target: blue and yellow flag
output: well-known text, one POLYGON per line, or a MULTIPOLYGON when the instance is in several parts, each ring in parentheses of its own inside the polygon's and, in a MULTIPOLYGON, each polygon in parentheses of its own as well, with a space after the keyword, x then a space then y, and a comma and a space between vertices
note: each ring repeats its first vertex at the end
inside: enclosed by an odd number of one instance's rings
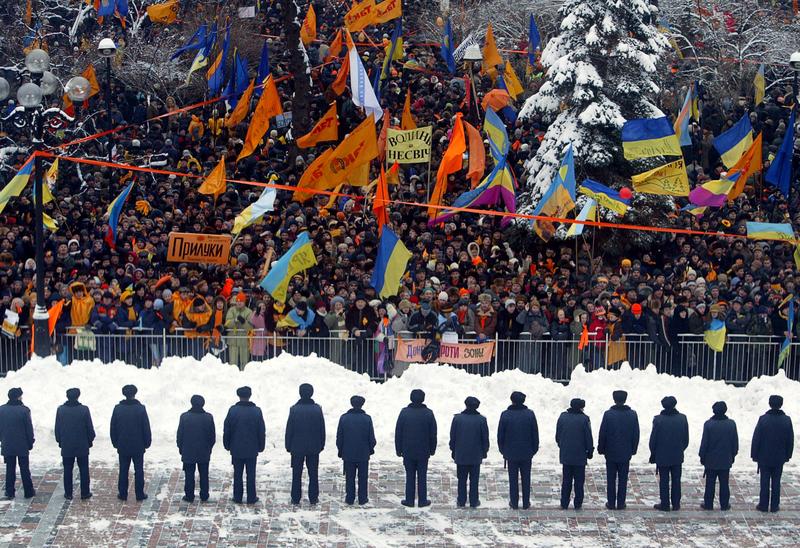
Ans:
POLYGON ((612 189, 596 181, 586 178, 579 189, 579 192, 596 200, 598 204, 623 216, 627 211, 630 204, 630 199, 624 199, 620 196, 618 191, 612 189))
POLYGON ((725 344, 726 336, 726 327, 725 322, 719 319, 713 319, 704 334, 704 340, 711 349, 716 352, 722 352, 725 344))
POLYGON ((688 196, 690 193, 689 185, 685 162, 683 158, 655 168, 643 173, 634 175, 631 178, 635 191, 644 193, 675 196, 688 196))
POLYGON ((183 53, 189 51, 193 51, 201 49, 205 46, 205 42, 207 29, 207 25, 205 23, 200 26, 184 45, 177 49, 170 58, 170 60, 176 59, 183 53))
POLYGON ((389 42, 384 49, 385 56, 381 73, 380 80, 383 80, 389 77, 391 72, 391 65, 393 61, 402 60, 405 55, 404 51, 402 33, 402 19, 399 18, 395 21, 395 25, 389 42))
POLYGON ((752 239, 794 241, 795 239, 794 231, 791 224, 787 223, 774 223, 752 222, 746 222, 747 237, 752 239))
POLYGON ((691 146, 692 142, 689 132, 689 123, 692 116, 692 107, 694 100, 695 88, 694 84, 691 84, 687 91, 683 105, 679 112, 675 122, 673 128, 679 140, 681 147, 687 146, 691 146))
POLYGON ((112 249, 115 249, 118 223, 121 212, 135 182, 134 178, 110 204, 107 211, 108 217, 108 228, 105 240, 112 249))
POLYGON ((778 368, 782 368, 783 363, 788 357, 790 352, 793 329, 795 311, 793 294, 789 297, 789 302, 787 318, 787 335, 784 341, 782 342, 778 361, 778 368))
POLYGON ((739 121, 729 129, 713 139, 713 144, 726 167, 730 167, 737 163, 742 156, 750 147, 753 141, 753 131, 748 112, 745 113, 739 121))
POLYGON ((238 49, 234 50, 234 67, 232 76, 227 85, 223 94, 226 98, 231 110, 236 107, 239 98, 248 86, 249 82, 248 69, 246 60, 239 55, 238 49))
POLYGON ((294 275, 317 264, 308 232, 302 232, 290 248, 279 260, 274 263, 265 277, 260 283, 260 287, 269 292, 275 299, 283 304, 286 300, 288 285, 294 275))
MULTIPOLYGON (((495 165, 504 164, 510 147, 510 142, 505 125, 494 110, 486 109, 485 121, 483 129, 488 138, 490 151, 492 157, 495 165)), ((568 152, 571 158, 572 151, 571 146, 568 152)), ((573 170, 573 179, 574 177, 574 168, 573 170)))
MULTIPOLYGON (((533 215, 562 218, 575 207, 575 174, 573 150, 571 143, 566 152, 553 182, 535 208, 533 215)), ((533 219, 533 228, 542 239, 549 240, 556 231, 551 221, 542 221, 533 219)))
POLYGON ((754 105, 757 106, 764 101, 765 93, 765 66, 763 62, 759 68, 754 78, 754 105))
MULTIPOLYGON (((588 198, 582 209, 576 219, 580 221, 596 221, 597 202, 592 198, 588 198)), ((572 223, 566 234, 566 237, 580 236, 583 233, 585 225, 581 223, 572 223)))
POLYGON ((681 146, 672 126, 666 117, 650 119, 636 119, 625 122, 621 131, 624 154, 625 159, 631 160, 659 156, 682 156, 681 146))
POLYGON ((375 266, 370 283, 380 297, 384 298, 397 295, 399 289, 400 281, 405 273, 408 262, 412 255, 395 233, 387 225, 382 230, 375 266))
POLYGON ((767 182, 776 187, 782 192, 784 196, 788 199, 792 175, 792 165, 793 157, 796 109, 793 109, 787 125, 787 130, 781 145, 764 178, 767 182))
POLYGON ((225 66, 227 59, 230 40, 230 25, 226 29, 226 35, 221 48, 215 60, 206 73, 210 93, 214 96, 218 95, 225 81, 225 66))
POLYGON ((34 159, 32 155, 18 172, 6 185, 0 192, 0 214, 2 212, 11 198, 19 196, 29 181, 34 167, 34 159))
POLYGON ((313 325, 316 315, 310 308, 307 309, 304 318, 300 316, 294 307, 286 316, 277 322, 276 327, 279 328, 283 328, 287 327, 296 328, 302 330, 306 330, 313 325))
POLYGON ((265 39, 262 47, 256 81, 255 94, 256 97, 260 97, 263 91, 267 79, 271 73, 268 43, 265 39))
POLYGON ((209 57, 217 39, 217 27, 215 23, 209 32, 204 36, 202 45, 198 49, 188 73, 186 81, 188 83, 192 73, 207 66, 209 61, 209 57))

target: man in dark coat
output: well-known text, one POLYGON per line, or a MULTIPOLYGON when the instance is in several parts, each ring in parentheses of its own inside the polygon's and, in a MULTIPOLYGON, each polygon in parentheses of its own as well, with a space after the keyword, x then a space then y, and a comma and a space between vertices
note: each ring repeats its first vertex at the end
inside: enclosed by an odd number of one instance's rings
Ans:
POLYGON ((660 503, 653 506, 656 510, 665 511, 670 511, 670 501, 672 505, 671 509, 676 511, 680 509, 682 464, 684 460, 684 453, 689 443, 689 430, 687 417, 676 409, 677 401, 674 396, 667 396, 661 400, 663 409, 661 413, 654 417, 652 430, 649 441, 650 457, 649 462, 656 465, 659 478, 659 487, 660 503))
POLYGON ((144 491, 144 480, 143 459, 145 451, 151 444, 151 430, 148 416, 145 406, 134 398, 138 390, 135 385, 125 385, 122 390, 125 399, 116 405, 112 413, 110 429, 110 436, 113 447, 117 449, 119 458, 118 499, 127 501, 128 493, 128 477, 131 461, 134 467, 135 493, 138 502, 149 498, 144 491))
POLYGON ((606 459, 607 483, 607 499, 606 508, 610 510, 625 510, 629 466, 632 455, 636 454, 638 447, 640 435, 638 419, 636 412, 626 405, 627 392, 621 390, 613 391, 614 405, 604 413, 598 436, 598 453, 604 455, 606 459))
POLYGON ((76 459, 79 468, 80 478, 81 499, 88 499, 93 495, 90 491, 89 453, 95 438, 95 433, 89 408, 81 404, 78 400, 81 391, 77 388, 71 388, 66 391, 67 402, 58 407, 56 417, 54 430, 55 438, 61 450, 64 472, 63 478, 64 484, 64 498, 71 500, 73 496, 73 470, 76 459))
POLYGON ((527 510, 530 506, 530 495, 531 465, 532 457, 538 452, 539 444, 539 438, 538 425, 534 412, 524 405, 526 394, 514 391, 511 395, 512 404, 501 415, 498 427, 497 437, 499 450, 507 462, 509 479, 510 499, 510 507, 517 510, 519 503, 519 477, 521 474, 523 508, 527 510))
POLYGON ((193 395, 190 400, 191 409, 181 415, 177 432, 177 444, 182 460, 185 478, 183 501, 194 502, 195 480, 195 469, 199 470, 200 482, 200 497, 203 502, 207 501, 209 497, 209 466, 211 453, 216 441, 215 426, 213 416, 204 410, 205 399, 200 395, 193 395))
POLYGON ((265 424, 261 409, 249 401, 252 394, 252 389, 246 385, 237 389, 237 395, 241 400, 231 407, 224 421, 223 442, 223 447, 231 453, 234 470, 233 485, 233 501, 240 504, 243 500, 243 473, 246 468, 247 480, 247 504, 254 504, 260 500, 256 495, 256 484, 255 471, 257 455, 265 450, 266 435, 265 424))
POLYGON ((585 405, 584 400, 576 398, 571 400, 569 409, 561 414, 557 422, 555 439, 559 449, 559 457, 563 472, 560 504, 562 509, 568 508, 573 486, 575 491, 574 506, 576 510, 581 508, 584 496, 585 469, 588 459, 592 459, 594 448, 590 420, 583 412, 585 405))
POLYGON ((15 387, 8 391, 9 401, 0 407, 0 444, 2 448, 1 452, 6 462, 6 478, 5 495, 6 499, 13 499, 15 495, 16 471, 17 463, 19 463, 20 472, 25 498, 32 498, 36 494, 31 478, 29 464, 29 453, 33 447, 35 441, 30 409, 21 402, 22 389, 15 387))
POLYGON ((309 502, 313 505, 318 502, 319 492, 318 476, 319 456, 325 445, 325 426, 322 408, 312 399, 314 389, 312 385, 305 383, 300 385, 299 390, 300 400, 290 408, 285 435, 285 448, 291 455, 292 477, 291 498, 292 504, 300 504, 302 485, 302 477, 304 464, 308 471, 309 481, 308 492, 309 502))
POLYGON ((480 463, 487 457, 489 446, 489 434, 487 420, 477 410, 481 402, 477 398, 470 396, 465 399, 465 410, 454 416, 451 424, 449 445, 453 459, 457 466, 458 489, 457 494, 457 506, 461 508, 465 506, 467 499, 467 481, 469 478, 469 503, 472 508, 480 507, 480 501, 478 496, 480 472, 480 463))
POLYGON ((716 482, 719 478, 720 488, 720 509, 725 511, 730 509, 729 471, 738 453, 738 435, 735 422, 726 416, 727 406, 725 402, 721 401, 712 405, 713 417, 705 422, 699 452, 701 464, 705 467, 706 486, 705 484, 704 502, 699 506, 705 510, 713 510, 716 482))
POLYGON ((781 409, 784 399, 778 395, 772 395, 769 399, 770 410, 760 417, 754 432, 751 447, 751 457, 757 463, 760 474, 760 488, 759 503, 756 508, 762 512, 770 511, 775 512, 779 511, 780 503, 780 485, 783 465, 792 458, 794 437, 792 421, 781 409))
POLYGON ((428 460, 435 452, 437 444, 437 424, 433 412, 424 405, 425 393, 419 389, 413 389, 410 395, 411 404, 400 411, 395 430, 395 445, 397 457, 402 457, 406 474, 405 497, 400 503, 405 506, 413 508, 415 499, 415 487, 418 495, 418 507, 425 507, 431 505, 427 497, 427 472, 428 460))
POLYGON ((349 506, 354 503, 356 495, 356 473, 358 477, 358 503, 362 505, 368 503, 368 465, 370 457, 374 452, 376 441, 372 419, 362 408, 365 402, 363 396, 353 395, 350 400, 352 408, 340 417, 336 437, 336 444, 339 457, 344 461, 345 485, 345 501, 349 506))

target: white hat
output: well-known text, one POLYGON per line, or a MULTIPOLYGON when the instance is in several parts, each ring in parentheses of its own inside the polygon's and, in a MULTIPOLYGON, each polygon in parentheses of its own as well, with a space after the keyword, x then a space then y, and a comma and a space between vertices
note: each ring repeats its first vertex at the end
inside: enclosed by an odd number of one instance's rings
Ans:
POLYGON ((370 307, 377 307, 381 305, 381 301, 378 299, 373 299, 368 303, 370 307))
POLYGON ((435 277, 431 277, 430 280, 433 285, 441 285, 441 284, 440 280, 437 277, 433 276, 435 277))
POLYGON ((448 296, 446 292, 443 291, 439 293, 438 298, 439 301, 446 301, 448 300, 448 296))

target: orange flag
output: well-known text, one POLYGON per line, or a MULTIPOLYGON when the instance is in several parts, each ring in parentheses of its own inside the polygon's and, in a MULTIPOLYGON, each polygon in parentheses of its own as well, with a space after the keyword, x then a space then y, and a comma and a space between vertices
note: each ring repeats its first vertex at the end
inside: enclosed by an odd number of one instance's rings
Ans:
POLYGON ((337 96, 343 93, 349 81, 349 56, 346 55, 344 58, 335 80, 331 85, 331 89, 335 92, 337 96))
POLYGON ((32 21, 32 0, 27 0, 25 14, 23 19, 26 24, 26 25, 30 26, 32 21))
MULTIPOLYGON (((89 98, 90 98, 99 93, 100 89, 95 70, 93 65, 90 63, 81 75, 89 81, 90 85, 90 89, 89 98)), ((66 93, 63 96, 64 110, 71 109, 73 104, 66 93)))
MULTIPOLYGON (((52 304, 54 305, 48 310, 48 331, 50 336, 52 337, 58 320, 62 312, 65 303, 64 298, 52 304)), ((33 354, 35 345, 35 330, 31 330, 31 338, 30 353, 33 354)))
POLYGON ((215 168, 208 175, 198 189, 199 193, 207 195, 213 195, 215 204, 218 197, 225 192, 226 188, 225 158, 223 157, 215 168))
MULTIPOLYGON (((323 168, 323 176, 326 180, 326 184, 330 187, 334 187, 347 178, 355 169, 368 163, 378 156, 378 151, 374 116, 370 115, 339 144, 329 157, 323 168)), ((369 184, 367 180, 364 184, 369 184)))
POLYGON ((583 350, 587 346, 589 342, 589 338, 588 329, 586 324, 584 324, 581 335, 579 340, 578 347, 579 350, 583 350))
POLYGON ((326 62, 330 61, 331 59, 339 57, 340 54, 343 47, 343 39, 342 32, 343 31, 339 30, 329 46, 329 50, 328 54, 324 57, 323 61, 326 62))
POLYGON ((378 157, 381 162, 384 162, 385 158, 388 133, 390 122, 391 117, 388 109, 384 109, 383 122, 381 131, 378 140, 377 144, 378 148, 378 157))
MULTIPOLYGON (((447 189, 448 178, 450 174, 454 173, 460 170, 463 162, 462 155, 466 150, 466 146, 464 130, 462 122, 462 113, 457 113, 449 145, 443 156, 437 172, 436 180, 436 184, 431 196, 429 205, 441 205, 442 199, 447 189)), ((439 208, 429 208, 428 212, 430 220, 441 214, 439 208)))
POLYGON ((483 72, 490 75, 493 81, 497 75, 496 65, 503 65, 503 61, 496 44, 491 23, 488 26, 486 34, 484 47, 482 51, 483 55, 482 68, 483 72))
POLYGON ((297 185, 298 190, 294 192, 293 199, 301 203, 303 203, 313 196, 313 193, 303 192, 299 189, 304 189, 327 190, 334 187, 328 187, 325 183, 323 176, 324 172, 323 167, 325 165, 333 150, 329 148, 314 160, 306 169, 297 185))
POLYGON ((525 91, 509 60, 506 60, 503 77, 510 96, 515 99, 525 91))
POLYGON ((309 4, 309 7, 302 25, 300 32, 301 39, 304 45, 307 46, 315 40, 317 36, 317 25, 316 16, 313 4, 309 4))
POLYGON ((378 180, 375 197, 373 203, 373 211, 377 220, 379 235, 382 233, 383 226, 388 223, 388 212, 389 194, 385 170, 383 165, 381 165, 381 172, 378 180))
POLYGON ((251 99, 254 89, 255 79, 251 80, 249 85, 243 93, 236 106, 229 116, 227 118, 224 125, 229 129, 233 128, 244 120, 249 112, 251 99))
POLYGON ((485 150, 483 140, 479 131, 474 126, 463 120, 462 122, 466 131, 469 147, 469 160, 467 178, 471 180, 471 188, 476 188, 479 184, 485 170, 485 150))
POLYGON ((743 191, 748 178, 755 173, 759 172, 763 169, 762 146, 762 133, 759 133, 749 148, 729 171, 729 174, 738 172, 742 173, 734 186, 728 193, 728 199, 732 200, 739 196, 743 191))
POLYGON ((328 110, 309 133, 298 139, 296 143, 299 148, 308 148, 316 145, 321 142, 332 141, 336 140, 338 136, 338 123, 336 103, 334 102, 328 110))
POLYGON ((376 19, 377 13, 375 0, 363 0, 360 2, 354 2, 350 10, 345 14, 344 19, 345 27, 351 32, 356 32, 362 30, 367 26, 376 23, 376 19))
POLYGON ((417 126, 411 113, 411 93, 409 87, 405 98, 404 106, 401 119, 401 130, 407 130, 416 129, 417 126))
POLYGON ((283 110, 275 83, 272 74, 267 79, 264 86, 262 95, 256 107, 248 129, 243 148, 238 157, 237 162, 253 154, 256 149, 269 128, 269 121, 272 117, 282 114, 283 110))

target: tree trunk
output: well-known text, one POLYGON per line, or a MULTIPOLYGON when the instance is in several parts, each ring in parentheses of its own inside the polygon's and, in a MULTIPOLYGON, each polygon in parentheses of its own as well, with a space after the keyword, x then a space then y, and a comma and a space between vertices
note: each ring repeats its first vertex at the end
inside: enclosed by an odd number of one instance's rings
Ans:
POLYGON ((299 7, 296 0, 282 0, 284 19, 284 27, 286 31, 286 46, 290 53, 290 71, 293 76, 292 121, 292 134, 295 139, 307 133, 310 128, 310 101, 311 93, 310 68, 300 38, 300 26, 298 22, 302 20, 302 16, 299 12, 299 7))

